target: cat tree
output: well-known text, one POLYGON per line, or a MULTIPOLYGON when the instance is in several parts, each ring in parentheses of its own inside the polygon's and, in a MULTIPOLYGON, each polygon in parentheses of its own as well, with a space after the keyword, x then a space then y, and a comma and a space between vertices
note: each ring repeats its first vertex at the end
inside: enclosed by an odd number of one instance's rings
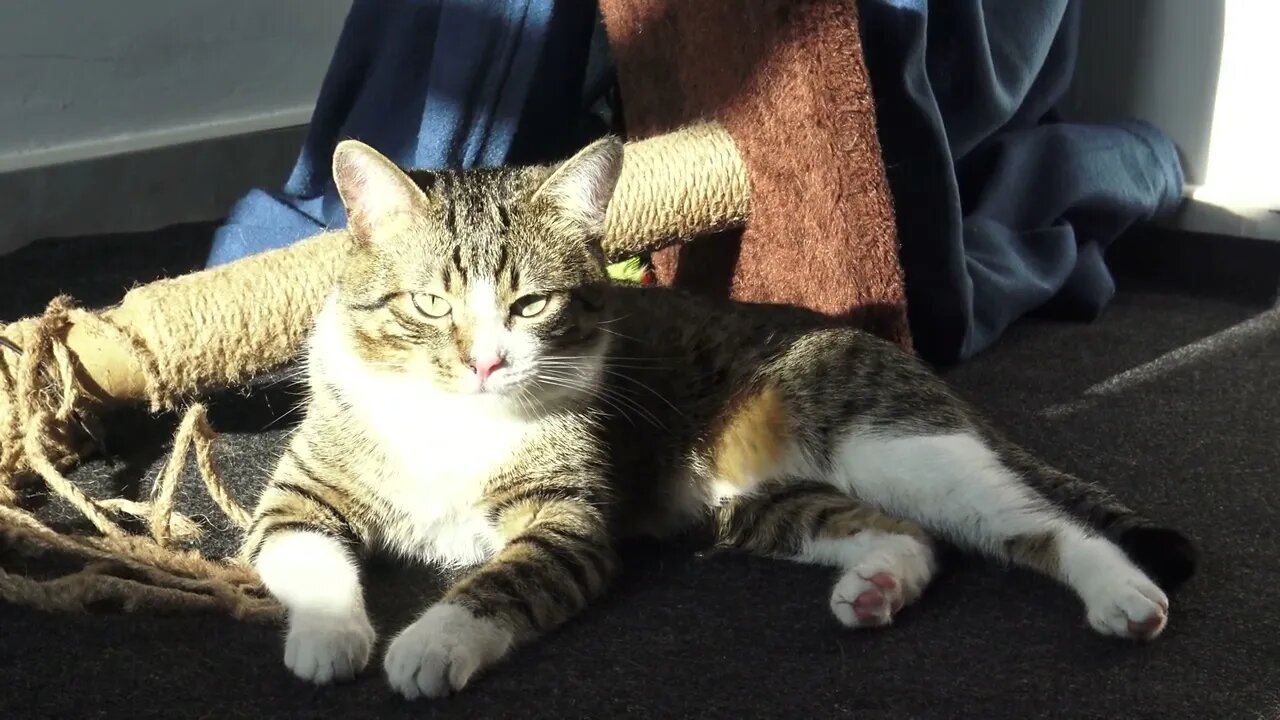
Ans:
MULTIPOLYGON (((668 0, 599 0, 620 81, 629 136, 623 172, 606 220, 605 250, 615 260, 654 250, 661 282, 745 300, 793 303, 849 320, 909 347, 910 342, 892 206, 880 155, 873 104, 853 0, 780 0, 672 2, 668 0)), ((248 567, 202 557, 185 543, 200 527, 172 509, 178 481, 191 453, 211 495, 232 521, 244 526, 248 514, 219 482, 213 463, 213 434, 198 398, 213 391, 237 386, 292 359, 345 257, 348 236, 335 231, 210 270, 134 288, 117 306, 96 311, 77 308, 70 298, 55 298, 42 315, 0 327, 0 449, 0 529, 10 550, 59 553, 75 559, 73 572, 52 579, 23 576, 0 554, 0 599, 48 609, 77 610, 106 600, 130 608, 215 609, 248 618, 273 618, 279 611, 248 567), (184 411, 171 454, 147 501, 90 497, 63 473, 94 451, 101 433, 94 418, 111 405, 144 403, 153 411, 184 411), (49 528, 22 504, 23 486, 41 482, 93 524, 96 534, 70 534, 49 528), (146 528, 145 534, 125 530, 130 519, 146 528)))

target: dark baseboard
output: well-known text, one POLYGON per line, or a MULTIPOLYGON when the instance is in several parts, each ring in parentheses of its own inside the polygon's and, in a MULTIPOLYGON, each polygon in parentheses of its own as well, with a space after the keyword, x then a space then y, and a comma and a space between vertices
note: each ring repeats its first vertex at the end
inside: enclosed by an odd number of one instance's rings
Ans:
POLYGON ((234 203, 253 187, 278 189, 287 178, 305 136, 306 127, 291 127, 227 136, 78 161, 0 173, 0 258, 28 243, 47 238, 95 237, 104 234, 147 232, 178 224, 208 221, 223 217, 234 203))
POLYGON ((1108 251, 1107 258, 1121 288, 1152 287, 1187 293, 1210 295, 1246 303, 1271 305, 1275 303, 1280 286, 1280 241, 1195 232, 1161 227, 1141 227, 1118 239, 1108 251))

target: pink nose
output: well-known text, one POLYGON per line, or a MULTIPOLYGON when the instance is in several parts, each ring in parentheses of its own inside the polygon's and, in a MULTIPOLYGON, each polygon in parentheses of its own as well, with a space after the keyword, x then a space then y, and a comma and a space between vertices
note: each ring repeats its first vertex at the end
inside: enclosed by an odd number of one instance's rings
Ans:
POLYGON ((485 382, 494 372, 504 366, 505 362, 504 358, 500 355, 495 354, 477 358, 473 358, 469 364, 471 368, 476 374, 481 383, 485 382))

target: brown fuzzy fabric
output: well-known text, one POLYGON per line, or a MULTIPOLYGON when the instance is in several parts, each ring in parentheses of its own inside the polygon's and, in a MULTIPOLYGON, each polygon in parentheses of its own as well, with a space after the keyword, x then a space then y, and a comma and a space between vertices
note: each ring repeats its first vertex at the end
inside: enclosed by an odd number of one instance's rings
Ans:
POLYGON ((729 130, 745 160, 751 183, 751 216, 745 233, 722 233, 658 253, 655 259, 662 282, 750 301, 797 303, 832 315, 849 316, 872 331, 910 346, 904 291, 890 192, 884 175, 867 72, 863 60, 854 0, 599 0, 618 70, 629 136, 637 139, 703 120, 718 120, 729 130))

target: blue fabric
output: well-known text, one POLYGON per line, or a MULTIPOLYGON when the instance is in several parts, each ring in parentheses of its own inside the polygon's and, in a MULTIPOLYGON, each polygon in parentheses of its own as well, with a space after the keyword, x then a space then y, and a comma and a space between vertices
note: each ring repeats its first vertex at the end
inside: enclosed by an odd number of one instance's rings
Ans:
POLYGON ((1154 127, 1136 121, 1096 126, 1062 122, 1053 110, 1069 86, 1075 64, 1079 15, 1079 0, 863 0, 859 4, 861 35, 876 102, 880 139, 897 215, 912 334, 919 352, 933 362, 948 363, 966 359, 990 345, 1017 318, 1036 310, 1079 319, 1093 319, 1111 299, 1116 289, 1103 257, 1107 245, 1132 224, 1171 207, 1181 197, 1183 181, 1178 155, 1171 141, 1154 127))
POLYGON ((593 4, 566 0, 354 0, 320 91, 307 138, 292 172, 281 192, 252 191, 234 207, 226 223, 216 232, 207 265, 219 265, 247 255, 290 244, 325 228, 345 227, 345 214, 332 182, 330 164, 333 150, 340 139, 357 138, 375 147, 402 166, 418 169, 493 166, 516 159, 529 162, 549 160, 575 146, 585 65, 595 18, 593 4))

